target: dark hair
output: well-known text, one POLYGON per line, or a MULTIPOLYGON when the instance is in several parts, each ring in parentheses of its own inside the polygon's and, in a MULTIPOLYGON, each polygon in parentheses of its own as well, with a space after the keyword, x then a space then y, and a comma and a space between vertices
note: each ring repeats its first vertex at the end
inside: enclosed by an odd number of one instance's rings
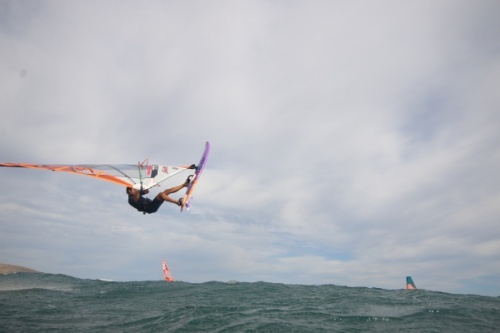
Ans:
POLYGON ((133 188, 131 187, 127 187, 126 189, 126 193, 129 194, 129 191, 133 188))

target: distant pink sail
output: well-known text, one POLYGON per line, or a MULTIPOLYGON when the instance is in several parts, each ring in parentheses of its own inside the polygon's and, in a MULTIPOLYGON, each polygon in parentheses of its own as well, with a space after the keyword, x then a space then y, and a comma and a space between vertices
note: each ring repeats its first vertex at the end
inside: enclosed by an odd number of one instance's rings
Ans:
POLYGON ((162 260, 162 264, 164 277, 167 282, 171 282, 175 281, 171 272, 165 261, 166 260, 162 260))

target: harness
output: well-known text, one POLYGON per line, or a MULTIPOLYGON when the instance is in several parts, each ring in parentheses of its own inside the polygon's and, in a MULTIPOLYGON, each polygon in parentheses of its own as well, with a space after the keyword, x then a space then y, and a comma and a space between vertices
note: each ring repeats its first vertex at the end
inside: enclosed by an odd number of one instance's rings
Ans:
POLYGON ((140 212, 143 212, 143 214, 150 213, 149 210, 149 206, 151 202, 151 200, 142 196, 144 194, 142 190, 140 193, 140 197, 138 201, 134 201, 133 195, 129 195, 129 199, 128 200, 129 204, 135 208, 140 212))

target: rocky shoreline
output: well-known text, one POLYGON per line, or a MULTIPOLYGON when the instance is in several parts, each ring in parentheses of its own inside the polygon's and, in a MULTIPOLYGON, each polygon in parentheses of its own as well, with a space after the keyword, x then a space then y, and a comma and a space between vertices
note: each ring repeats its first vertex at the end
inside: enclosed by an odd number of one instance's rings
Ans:
POLYGON ((8 274, 22 272, 39 273, 38 271, 28 268, 21 266, 16 265, 4 264, 0 263, 0 274, 8 274))

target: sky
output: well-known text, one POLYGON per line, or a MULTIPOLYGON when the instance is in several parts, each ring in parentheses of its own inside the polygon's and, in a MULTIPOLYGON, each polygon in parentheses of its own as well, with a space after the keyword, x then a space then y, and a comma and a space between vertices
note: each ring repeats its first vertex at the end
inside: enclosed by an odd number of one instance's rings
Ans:
MULTIPOLYGON (((144 215, 129 207, 123 187, 71 174, 0 167, 0 262, 25 266, 44 272, 84 278, 129 281, 162 279, 161 260, 165 258, 177 280, 195 283, 232 280, 314 285, 329 284, 401 290, 409 274, 420 289, 465 294, 500 296, 500 38, 500 2, 492 0, 345 1, 287 0, 222 1, 0 0, 0 161, 46 164, 135 163, 148 159, 154 164, 185 165, 199 162, 206 140, 212 144, 211 154, 193 198, 191 211, 181 213, 175 205, 164 204, 156 214, 144 215)), ((168 179, 156 192, 183 182, 187 173, 168 179)))

